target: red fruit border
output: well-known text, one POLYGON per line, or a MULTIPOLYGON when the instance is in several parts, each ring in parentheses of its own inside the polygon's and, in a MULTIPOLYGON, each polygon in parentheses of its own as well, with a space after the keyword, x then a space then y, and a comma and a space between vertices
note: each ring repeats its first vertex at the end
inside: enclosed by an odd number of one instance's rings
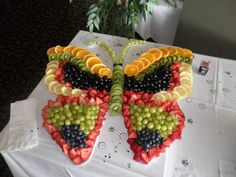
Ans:
POLYGON ((105 119, 105 116, 108 109, 109 96, 108 92, 104 91, 99 91, 89 88, 88 90, 83 92, 80 97, 70 96, 57 96, 56 101, 48 100, 48 104, 42 109, 43 127, 46 128, 46 129, 51 136, 61 148, 65 155, 70 157, 69 158, 73 161, 72 162, 78 165, 85 162, 90 156, 92 152, 93 148, 94 145, 98 135, 100 134, 100 130, 105 119), (84 143, 86 143, 88 147, 84 148, 75 148, 71 149, 70 145, 66 143, 64 139, 61 137, 60 132, 56 127, 51 124, 48 124, 46 120, 47 119, 48 109, 52 107, 65 105, 67 103, 72 103, 75 102, 79 105, 80 104, 95 105, 99 106, 99 111, 95 127, 88 135, 88 140, 84 143))
POLYGON ((122 114, 124 118, 124 122, 126 127, 128 131, 128 139, 127 141, 130 146, 130 148, 134 153, 133 159, 141 163, 148 164, 154 157, 158 157, 161 153, 165 152, 165 149, 170 146, 171 143, 177 139, 181 139, 182 130, 184 127, 184 122, 185 118, 183 113, 180 109, 176 101, 158 102, 156 102, 152 100, 151 99, 153 95, 142 92, 125 91, 123 97, 122 95, 123 103, 122 114), (167 112, 172 115, 175 115, 179 122, 172 134, 168 136, 165 140, 163 144, 158 147, 153 147, 147 152, 139 145, 137 144, 135 140, 137 137, 136 131, 134 131, 131 117, 130 106, 131 104, 135 104, 135 105, 139 106, 143 104, 147 106, 158 107, 162 107, 163 111, 167 112))

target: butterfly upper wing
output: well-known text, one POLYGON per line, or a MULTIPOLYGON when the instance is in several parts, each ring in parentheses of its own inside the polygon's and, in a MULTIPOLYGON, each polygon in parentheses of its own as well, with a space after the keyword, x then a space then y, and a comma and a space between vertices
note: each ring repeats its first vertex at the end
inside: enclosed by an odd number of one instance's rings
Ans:
POLYGON ((90 87, 100 90, 104 90, 109 91, 111 87, 111 83, 112 71, 103 63, 101 59, 91 52, 85 49, 80 47, 70 46, 65 47, 59 46, 48 49, 47 53, 50 61, 47 65, 46 71, 45 72, 46 76, 45 77, 44 82, 48 87, 49 91, 57 95, 61 95, 67 96, 72 95, 79 96, 82 92, 82 90, 86 90, 90 87))
POLYGON ((152 98, 156 101, 178 100, 190 94, 192 89, 192 69, 191 64, 193 56, 192 52, 189 50, 176 47, 169 47, 167 48, 154 48, 141 55, 138 59, 133 61, 132 63, 125 66, 124 71, 126 75, 125 88, 126 90, 142 91, 154 94, 152 98))

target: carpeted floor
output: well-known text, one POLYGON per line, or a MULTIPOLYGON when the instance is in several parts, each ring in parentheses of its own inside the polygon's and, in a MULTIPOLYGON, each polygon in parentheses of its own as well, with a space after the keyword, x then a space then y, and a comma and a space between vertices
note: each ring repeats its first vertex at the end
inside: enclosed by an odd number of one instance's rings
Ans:
MULTIPOLYGON (((54 46, 58 44, 67 45, 73 38, 79 30, 86 30, 86 14, 88 7, 96 0, 83 1, 85 0, 74 0, 70 5, 68 0, 20 0, 7 0, 10 4, 12 11, 11 14, 4 1, 0 1, 0 49, 1 53, 0 58, 0 72, 1 76, 0 83, 0 132, 9 120, 9 115, 10 103, 27 98, 43 76, 46 63, 47 63, 46 51, 50 46, 54 46)), ((0 177, 10 177, 12 175, 3 158, 0 155, 0 177)))

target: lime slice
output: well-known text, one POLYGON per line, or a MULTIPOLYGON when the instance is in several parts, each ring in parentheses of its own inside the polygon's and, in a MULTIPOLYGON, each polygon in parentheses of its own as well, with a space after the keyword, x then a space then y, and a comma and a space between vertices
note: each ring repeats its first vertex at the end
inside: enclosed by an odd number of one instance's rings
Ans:
POLYGON ((49 85, 49 83, 55 80, 55 75, 53 74, 49 74, 51 75, 46 75, 45 80, 44 78, 44 83, 47 85, 49 85))
POLYGON ((158 101, 163 102, 166 100, 165 96, 159 93, 155 93, 157 94, 154 94, 152 98, 154 101, 158 101))
POLYGON ((170 100, 172 100, 172 96, 169 92, 165 91, 162 91, 158 94, 161 94, 165 97, 165 101, 170 100))
POLYGON ((48 85, 48 88, 49 92, 54 93, 54 88, 58 85, 58 81, 54 80, 55 81, 51 81, 48 85))
POLYGON ((71 95, 72 89, 68 87, 64 86, 61 88, 61 91, 64 96, 68 96, 71 95))
POLYGON ((52 65, 57 65, 58 67, 59 63, 57 60, 53 60, 55 61, 51 61, 47 64, 47 68, 48 67, 52 65))
POLYGON ((54 93, 58 95, 61 95, 62 93, 61 89, 63 89, 61 88, 65 86, 63 85, 59 83, 60 84, 57 84, 54 88, 54 93))
POLYGON ((51 70, 56 70, 58 67, 58 65, 54 64, 51 65, 46 68, 45 74, 46 72, 47 74, 48 70, 53 69, 51 70))
POLYGON ((46 75, 55 74, 56 69, 55 71, 55 69, 50 69, 46 71, 46 75))
POLYGON ((73 89, 71 93, 72 94, 76 96, 74 97, 78 97, 82 94, 82 90, 78 89, 73 89))
POLYGON ((182 97, 181 96, 178 92, 174 91, 171 93, 173 100, 178 100, 182 97))
POLYGON ((181 77, 180 80, 181 85, 184 84, 191 86, 192 86, 192 78, 190 77, 181 77))
POLYGON ((180 85, 174 88, 174 92, 178 92, 181 97, 182 97, 186 96, 188 92, 186 88, 180 85))

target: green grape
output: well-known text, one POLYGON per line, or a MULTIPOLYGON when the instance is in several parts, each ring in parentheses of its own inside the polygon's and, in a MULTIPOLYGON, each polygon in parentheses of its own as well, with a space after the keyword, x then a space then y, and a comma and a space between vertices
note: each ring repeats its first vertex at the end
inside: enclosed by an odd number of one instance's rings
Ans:
POLYGON ((89 134, 89 130, 84 130, 84 132, 87 136, 89 134))
POLYGON ((80 121, 84 121, 85 119, 84 115, 83 117, 82 115, 80 118, 80 121))
POLYGON ((55 119, 59 119, 60 117, 60 115, 59 114, 55 114, 54 117, 55 119))
POLYGON ((148 112, 145 114, 147 118, 151 117, 151 114, 148 112))
POLYGON ((144 110, 144 112, 148 113, 149 112, 149 108, 147 107, 145 107, 144 110))
POLYGON ((70 105, 68 103, 64 105, 64 108, 69 109, 70 107, 70 105))
POLYGON ((71 124, 70 120, 65 120, 65 125, 69 126, 71 124))
POLYGON ((156 126, 155 124, 155 129, 160 130, 161 129, 161 125, 157 124, 156 126))
POLYGON ((75 122, 75 124, 79 125, 80 123, 80 119, 76 119, 75 122))
POLYGON ((152 113, 152 114, 156 113, 156 108, 152 107, 150 109, 150 113, 152 113))
POLYGON ((59 109, 58 108, 54 108, 54 113, 58 113, 59 111, 59 109))
POLYGON ((48 119, 46 120, 48 124, 51 124, 52 122, 52 120, 50 119, 48 119))
POLYGON ((65 120, 66 118, 66 116, 62 114, 62 116, 61 114, 59 119, 61 120, 65 120))
POLYGON ((142 129, 142 126, 137 126, 136 130, 139 131, 143 130, 142 129))
POLYGON ((167 128, 164 124, 161 128, 162 131, 166 131, 167 129, 167 128))
POLYGON ((71 117, 72 115, 72 113, 71 112, 67 112, 66 115, 67 117, 71 117))
POLYGON ((147 125, 148 128, 151 129, 155 126, 154 125, 152 122, 149 122, 147 125))
POLYGON ((136 123, 138 127, 139 126, 142 125, 142 122, 140 121, 136 123))
POLYGON ((137 119, 137 121, 142 121, 143 117, 142 119, 142 116, 138 116, 137 119))
POLYGON ((148 123, 148 119, 144 119, 142 122, 144 122, 142 123, 146 125, 148 123))

